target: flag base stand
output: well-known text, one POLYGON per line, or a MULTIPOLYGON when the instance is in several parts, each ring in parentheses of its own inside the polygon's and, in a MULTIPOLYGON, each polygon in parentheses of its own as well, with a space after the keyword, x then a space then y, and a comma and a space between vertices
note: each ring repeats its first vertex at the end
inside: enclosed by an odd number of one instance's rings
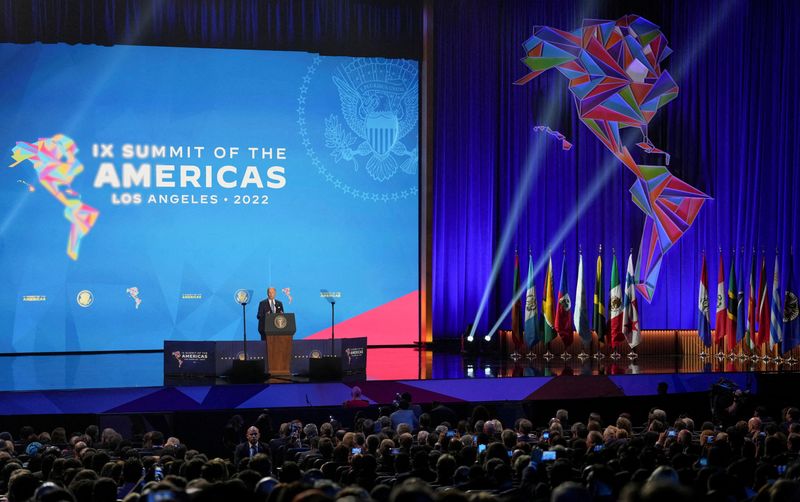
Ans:
POLYGON ((782 357, 778 356, 777 356, 772 359, 772 362, 777 365, 781 365, 784 363, 784 359, 782 357))
POLYGON ((760 361, 760 357, 759 356, 754 354, 754 355, 751 356, 750 359, 753 363, 756 363, 760 361))
POLYGON ((531 350, 524 356, 528 359, 536 359, 537 357, 536 353, 531 350))
POLYGON ((798 361, 793 355, 789 355, 791 356, 785 360, 786 363, 790 365, 793 365, 797 363, 798 361))
POLYGON ((593 356, 593 358, 597 360, 601 360, 605 358, 605 355, 601 352, 597 351, 593 356))
POLYGON ((521 358, 522 357, 520 353, 515 350, 509 357, 515 361, 521 358))
POLYGON ((740 354, 739 352, 738 359, 743 362, 747 360, 748 358, 748 356, 742 352, 740 354))
POLYGON ((555 357, 552 353, 548 350, 543 356, 544 359, 548 361, 549 361, 555 357))
POLYGON ((616 360, 620 359, 621 355, 615 349, 613 353, 610 356, 611 359, 616 360))
POLYGON ((699 356, 701 359, 705 359, 709 357, 709 356, 708 352, 707 354, 704 350, 700 352, 699 356))
POLYGON ((563 352, 560 356, 563 360, 567 360, 571 359, 572 355, 567 352, 563 352))
POLYGON ((638 358, 638 355, 634 352, 633 351, 627 354, 628 359, 633 360, 634 360, 638 358))
POLYGON ((770 357, 767 355, 765 355, 761 357, 761 361, 765 363, 768 363, 770 361, 770 357))
POLYGON ((723 351, 721 351, 716 354, 717 359, 721 360, 725 358, 725 355, 723 351))
POLYGON ((729 353, 727 357, 728 357, 728 359, 732 361, 736 359, 737 357, 736 353, 732 351, 732 352, 729 353))
POLYGON ((583 351, 580 353, 579 353, 577 357, 583 362, 587 359, 591 358, 590 357, 589 354, 588 354, 583 351))

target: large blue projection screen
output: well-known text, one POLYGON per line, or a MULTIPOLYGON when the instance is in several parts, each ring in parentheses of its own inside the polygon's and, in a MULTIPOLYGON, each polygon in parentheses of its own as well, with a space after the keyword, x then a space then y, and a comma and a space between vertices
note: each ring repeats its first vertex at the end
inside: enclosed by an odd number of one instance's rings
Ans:
POLYGON ((370 345, 410 343, 418 340, 418 65, 416 61, 321 56, 303 53, 124 46, 1 45, 0 143, 3 153, 0 207, 0 353, 159 349, 164 339, 228 340, 242 338, 242 308, 233 300, 236 289, 254 289, 254 299, 245 312, 248 338, 257 338, 256 306, 272 285, 287 312, 296 313, 299 338, 329 336, 331 306, 319 291, 341 291, 336 307, 337 336, 368 336, 370 345))

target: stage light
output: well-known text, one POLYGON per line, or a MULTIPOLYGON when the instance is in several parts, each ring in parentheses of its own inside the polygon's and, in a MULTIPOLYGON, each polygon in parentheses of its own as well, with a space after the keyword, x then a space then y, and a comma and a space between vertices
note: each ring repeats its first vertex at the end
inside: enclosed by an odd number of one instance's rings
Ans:
MULTIPOLYGON (((516 231, 518 222, 532 192, 532 186, 541 168, 541 160, 544 154, 545 146, 548 142, 546 138, 539 138, 540 135, 531 129, 531 144, 521 178, 518 182, 506 222, 497 248, 495 252, 491 272, 484 289, 470 333, 472 337, 487 306, 492 288, 498 276, 507 251, 516 231)), ((545 124, 553 122, 558 92, 554 86, 548 93, 547 104, 542 119, 545 124)))
MULTIPOLYGON (((497 249, 495 251, 491 272, 484 289, 478 308, 470 335, 474 335, 478 323, 488 304, 490 294, 499 272, 512 238, 516 231, 519 220, 530 196, 533 182, 537 177, 544 151, 543 145, 547 144, 549 138, 537 138, 531 141, 531 146, 525 168, 519 181, 506 220, 497 249)), ((547 126, 554 123, 558 99, 562 91, 558 90, 558 86, 550 86, 543 102, 545 104, 543 113, 537 117, 539 124, 532 124, 547 126)), ((589 3, 585 3, 577 14, 579 19, 586 18, 591 7, 589 3)), ((538 136, 540 133, 534 131, 534 127, 531 127, 531 134, 538 136)), ((494 331, 490 331, 489 340, 489 341, 494 331)), ((542 267, 537 267, 537 271, 542 267)))
POLYGON ((485 341, 490 342, 492 338, 492 334, 487 334, 484 338, 485 341))
POLYGON ((484 368, 484 372, 485 376, 490 377, 492 376, 491 370, 490 366, 487 366, 484 368))
POLYGON ((471 334, 467 336, 467 342, 472 343, 474 340, 474 336, 471 334))
POLYGON ((474 367, 471 365, 467 365, 467 377, 470 378, 474 378, 474 367))
MULTIPOLYGON (((570 215, 565 218, 546 249, 552 249, 557 248, 574 228, 576 222, 589 206, 597 197, 611 176, 617 169, 617 161, 616 157, 611 157, 602 165, 597 174, 579 202, 570 215)), ((516 303, 526 292, 526 287, 522 284, 519 289, 515 292, 510 302, 505 308, 487 335, 487 340, 491 338, 511 311, 516 303)), ((549 254, 542 254, 535 263, 534 270, 534 275, 538 274, 549 260, 549 254)))

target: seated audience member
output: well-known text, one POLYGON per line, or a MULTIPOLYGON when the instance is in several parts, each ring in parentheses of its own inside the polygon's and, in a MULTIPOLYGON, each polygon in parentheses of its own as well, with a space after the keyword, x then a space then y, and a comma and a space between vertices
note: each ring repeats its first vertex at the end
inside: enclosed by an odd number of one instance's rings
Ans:
POLYGON ((265 453, 269 452, 269 446, 261 442, 260 441, 260 431, 254 426, 252 426, 247 429, 247 440, 237 446, 234 455, 234 465, 238 466, 242 459, 247 458, 251 459, 259 453, 265 453))
POLYGON ((369 406, 369 401, 363 399, 362 394, 361 388, 355 385, 351 390, 351 398, 343 403, 344 408, 360 408, 369 406))

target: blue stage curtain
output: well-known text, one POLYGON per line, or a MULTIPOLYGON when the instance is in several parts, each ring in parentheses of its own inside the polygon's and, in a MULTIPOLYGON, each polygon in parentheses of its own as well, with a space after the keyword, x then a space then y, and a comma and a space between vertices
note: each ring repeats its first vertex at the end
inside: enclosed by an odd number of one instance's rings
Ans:
MULTIPOLYGON (((644 216, 627 193, 635 178, 579 121, 565 79, 554 69, 522 87, 511 84, 527 73, 522 46, 536 24, 568 30, 578 29, 585 18, 614 20, 633 12, 659 25, 675 52, 663 64, 680 86, 679 98, 660 110, 650 125, 650 137, 656 145, 672 154, 670 172, 711 196, 692 227, 666 255, 651 305, 639 298, 642 329, 695 329, 701 252, 707 252, 713 317, 719 247, 723 250, 727 278, 732 250, 736 249, 737 276, 748 275, 753 249, 765 250, 770 288, 777 246, 784 284, 791 245, 797 250, 800 140, 800 76, 796 38, 800 2, 762 1, 677 0, 673 2, 606 2, 521 0, 507 1, 470 0, 435 3, 435 114, 434 135, 433 318, 434 337, 456 336, 473 322, 487 284, 505 223, 509 220, 513 195, 528 165, 530 152, 541 151, 536 174, 503 260, 499 277, 489 291, 487 308, 478 325, 478 334, 486 333, 508 303, 512 293, 514 248, 519 249, 522 285, 526 279, 528 248, 536 261, 552 251, 557 290, 563 249, 567 257, 570 294, 574 295, 579 245, 584 254, 584 282, 590 311, 598 244, 602 244, 607 292, 613 247, 623 274, 629 250, 638 251, 644 216), (569 218, 581 201, 587 200, 587 187, 609 167, 611 175, 574 223, 569 218), (563 132, 575 146, 566 153, 554 138, 531 130, 541 123, 563 132), (567 222, 564 242, 553 243, 554 235, 567 222)), ((536 273, 537 296, 541 303, 545 269, 536 273)), ((622 139, 640 141, 637 131, 626 130, 622 139)), ((663 163, 663 157, 639 156, 651 163, 663 163)))
POLYGON ((21 43, 38 42, 58 42, 108 45, 127 44, 285 50, 299 50, 329 54, 419 58, 421 53, 421 0, 401 0, 374 2, 363 0, 35 0, 0 0, 0 41, 21 43))

